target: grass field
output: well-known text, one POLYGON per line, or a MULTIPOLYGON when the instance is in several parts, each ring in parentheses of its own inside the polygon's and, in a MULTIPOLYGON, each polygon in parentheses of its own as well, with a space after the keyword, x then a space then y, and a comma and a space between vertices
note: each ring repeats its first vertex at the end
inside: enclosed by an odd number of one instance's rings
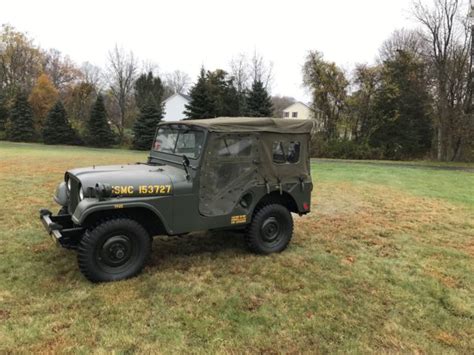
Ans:
POLYGON ((120 150, 103 150, 0 143, 0 352, 116 351, 121 352, 277 352, 383 352, 474 353, 474 173, 330 162, 313 165, 314 184, 312 214, 296 219, 294 239, 288 250, 281 254, 264 257, 252 255, 245 250, 241 235, 225 233, 197 233, 186 237, 156 238, 150 263, 139 277, 121 282, 96 285, 87 282, 78 270, 74 253, 56 248, 47 237, 36 214, 40 207, 55 208, 50 195, 68 167, 144 160, 146 154, 120 150))

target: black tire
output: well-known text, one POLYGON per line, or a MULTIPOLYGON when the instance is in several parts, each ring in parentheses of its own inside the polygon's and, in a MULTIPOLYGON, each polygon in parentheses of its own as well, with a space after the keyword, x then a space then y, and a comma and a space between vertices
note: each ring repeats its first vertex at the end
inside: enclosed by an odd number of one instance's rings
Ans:
POLYGON ((287 208, 279 204, 270 204, 264 206, 256 211, 251 222, 248 227, 246 235, 246 243, 250 250, 259 254, 268 254, 281 252, 286 249, 292 237, 293 231, 293 220, 291 214, 287 208))
POLYGON ((151 252, 151 239, 148 233, 142 225, 135 221, 127 218, 118 218, 103 222, 85 233, 78 247, 78 263, 80 270, 89 281, 96 282, 100 282, 115 281, 129 278, 138 274, 142 269, 151 252))

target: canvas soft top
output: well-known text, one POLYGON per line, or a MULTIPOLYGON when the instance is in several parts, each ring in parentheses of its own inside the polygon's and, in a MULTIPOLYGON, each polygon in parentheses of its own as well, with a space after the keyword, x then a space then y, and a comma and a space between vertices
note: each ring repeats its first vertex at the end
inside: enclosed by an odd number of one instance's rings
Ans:
POLYGON ((259 117, 219 117, 219 118, 188 120, 161 123, 160 125, 167 125, 171 124, 188 125, 201 127, 213 132, 266 132, 288 134, 309 134, 313 129, 315 124, 314 120, 287 119, 279 118, 259 117))

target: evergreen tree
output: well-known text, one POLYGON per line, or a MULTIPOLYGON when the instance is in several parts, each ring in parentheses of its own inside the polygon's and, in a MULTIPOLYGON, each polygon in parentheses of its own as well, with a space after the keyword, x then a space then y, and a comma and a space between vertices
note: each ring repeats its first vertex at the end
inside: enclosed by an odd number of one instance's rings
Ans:
POLYGON ((199 119, 217 117, 215 103, 212 97, 210 88, 204 68, 201 68, 200 75, 196 84, 192 87, 190 91, 190 95, 191 99, 189 104, 184 107, 186 108, 185 115, 190 119, 199 119))
POLYGON ((98 95, 97 99, 91 110, 90 117, 86 125, 86 140, 85 138, 87 144, 96 147, 109 147, 115 143, 115 137, 113 133, 107 120, 107 113, 105 108, 103 96, 102 95, 98 95))
POLYGON ((70 144, 74 145, 80 143, 78 136, 74 129, 71 126, 68 120, 66 112, 63 105, 61 101, 57 101, 53 107, 48 114, 45 122, 42 131, 43 140, 45 144, 70 144))
POLYGON ((15 101, 11 110, 8 122, 7 123, 6 131, 7 139, 11 141, 15 141, 30 142, 34 141, 36 137, 35 131, 33 125, 33 115, 31 107, 27 99, 26 95, 21 93, 16 96, 15 101))
POLYGON ((158 123, 160 122, 163 116, 163 107, 162 103, 164 92, 164 87, 160 78, 158 77, 154 77, 150 71, 148 74, 144 74, 139 77, 135 85, 135 98, 140 111, 140 114, 134 124, 133 129, 134 134, 133 145, 133 149, 144 150, 148 150, 151 148, 158 123))
POLYGON ((231 117, 239 116, 239 99, 237 91, 233 84, 233 79, 228 77, 227 73, 220 69, 215 70, 215 71, 207 73, 207 81, 213 103, 214 113, 212 117, 220 117, 224 116, 231 117))
POLYGON ((148 72, 150 73, 140 75, 135 84, 135 100, 139 109, 146 108, 144 107, 152 106, 162 114, 163 108, 163 101, 165 89, 162 81, 160 77, 158 76, 155 77, 152 72, 148 72))
POLYGON ((253 117, 272 117, 273 112, 273 108, 271 98, 266 89, 261 81, 254 81, 251 89, 248 94, 247 101, 247 115, 253 117))
POLYGON ((133 129, 134 135, 133 144, 133 148, 139 150, 148 150, 151 148, 156 130, 158 124, 161 120, 162 116, 158 110, 152 105, 148 105, 140 109, 140 114, 134 124, 133 129))
POLYGON ((378 126, 370 138, 370 144, 383 150, 386 158, 397 159, 420 157, 429 152, 431 146, 432 132, 431 102, 426 79, 426 71, 424 63, 417 59, 410 53, 400 50, 395 58, 384 62, 381 84, 376 96, 375 110, 378 117, 378 126))

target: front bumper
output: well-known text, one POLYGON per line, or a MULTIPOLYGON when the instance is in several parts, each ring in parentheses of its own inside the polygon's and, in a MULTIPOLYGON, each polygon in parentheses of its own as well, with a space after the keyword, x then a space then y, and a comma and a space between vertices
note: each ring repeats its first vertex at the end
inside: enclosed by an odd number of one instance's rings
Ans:
POLYGON ((76 249, 85 231, 84 228, 76 226, 72 221, 71 215, 67 214, 54 216, 51 211, 42 208, 39 212, 41 220, 45 228, 51 237, 60 245, 65 248, 72 249, 76 249))

